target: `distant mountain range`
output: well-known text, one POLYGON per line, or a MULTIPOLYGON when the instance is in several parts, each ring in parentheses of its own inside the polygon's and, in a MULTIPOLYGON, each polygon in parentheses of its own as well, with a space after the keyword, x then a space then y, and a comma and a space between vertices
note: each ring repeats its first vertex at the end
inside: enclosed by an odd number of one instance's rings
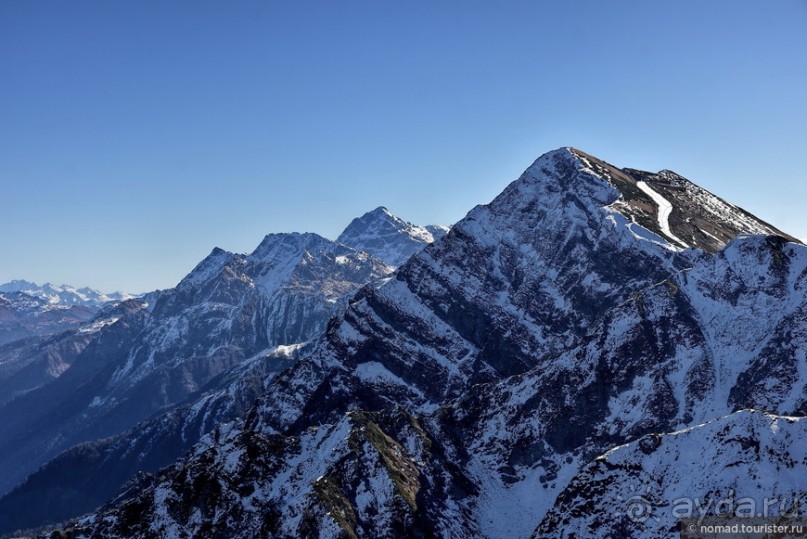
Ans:
POLYGON ((362 286, 391 274, 401 257, 396 253, 418 251, 432 239, 431 234, 379 208, 354 221, 338 243, 310 233, 268 234, 253 252, 245 256, 216 248, 174 288, 107 305, 81 327, 47 339, 13 343, 0 351, 18 361, 7 360, 6 384, 1 386, 0 440, 0 489, 7 491, 43 463, 77 443, 105 439, 67 452, 34 476, 0 505, 8 508, 45 482, 50 492, 37 491, 38 505, 6 511, 0 508, 0 529, 35 525, 54 515, 69 516, 95 508, 139 470, 153 471, 171 462, 220 422, 240 417, 260 394, 264 377, 289 366, 306 344, 323 333, 330 318, 345 309, 348 299, 362 286), (383 259, 356 248, 370 242, 375 226, 383 236, 383 259), (59 478, 65 467, 82 480, 70 498, 64 494, 70 488, 60 480, 49 482, 41 477, 59 478), (113 452, 120 460, 99 462, 100 455, 113 452), (143 421, 148 421, 127 434, 109 439, 143 421), (138 445, 142 448, 134 455, 130 449, 138 445))
POLYGON ((0 297, 0 346, 15 341, 29 337, 52 334, 77 327, 91 318, 95 313, 97 309, 81 305, 63 306, 55 306, 40 298, 21 292, 1 292, 0 297))
POLYGON ((57 306, 68 306, 79 305, 94 308, 99 308, 107 303, 126 300, 136 296, 122 292, 114 292, 106 294, 90 288, 75 288, 64 284, 57 286, 47 283, 41 285, 23 280, 13 280, 6 283, 0 284, 0 293, 16 292, 44 300, 47 304, 57 306))
POLYGON ((306 234, 269 235, 250 256, 215 250, 174 289, 108 308, 82 327, 94 336, 60 377, 0 406, 0 475, 13 490, 0 500, 0 529, 7 531, 77 517, 58 526, 52 537, 524 537, 667 537, 677 532, 676 498, 708 500, 714 514, 725 497, 800 497, 807 480, 804 432, 807 403, 807 247, 794 238, 671 171, 653 173, 615 166, 571 147, 545 153, 489 204, 477 206, 447 232, 401 223, 381 207, 354 221, 336 243, 306 234))
MULTIPOLYGON (((131 298, 132 295, 118 292, 105 294, 89 288, 77 289, 66 285, 56 286, 47 283, 41 286, 24 280, 14 280, 0 285, 0 346, 7 343, 34 336, 48 335, 75 328, 90 319, 103 305, 131 298)), ((0 381, 4 370, 0 365, 0 381)))

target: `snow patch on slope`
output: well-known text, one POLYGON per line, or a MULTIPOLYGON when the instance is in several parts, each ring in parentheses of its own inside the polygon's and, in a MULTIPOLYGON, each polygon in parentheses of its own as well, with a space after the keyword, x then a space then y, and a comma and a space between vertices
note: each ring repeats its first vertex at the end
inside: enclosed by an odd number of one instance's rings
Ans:
POLYGON ((672 204, 654 190, 644 181, 637 182, 637 187, 650 196, 658 206, 658 219, 659 225, 666 236, 681 245, 688 247, 687 243, 682 240, 673 234, 669 226, 669 217, 672 211, 672 204))
POLYGON ((675 529, 680 517, 698 517, 725 511, 741 515, 754 504, 754 515, 763 510, 773 517, 790 510, 796 499, 803 496, 804 479, 807 475, 807 444, 801 443, 807 434, 807 419, 774 415, 754 410, 743 410, 715 420, 667 434, 650 434, 636 441, 613 448, 582 469, 568 485, 536 532, 536 537, 587 537, 594 528, 604 537, 669 537, 669 530, 675 529), (630 519, 630 505, 638 496, 644 505, 641 520, 630 519), (763 505, 769 500, 778 500, 768 506, 763 505))

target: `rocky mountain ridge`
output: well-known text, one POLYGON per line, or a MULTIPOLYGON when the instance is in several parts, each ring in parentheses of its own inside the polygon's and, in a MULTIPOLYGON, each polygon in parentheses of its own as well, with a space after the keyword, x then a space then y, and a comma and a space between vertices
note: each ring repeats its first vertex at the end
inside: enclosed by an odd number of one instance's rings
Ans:
MULTIPOLYGON (((174 288, 102 309, 93 321, 73 333, 60 335, 60 346, 82 337, 82 346, 60 378, 5 404, 0 442, 0 465, 6 469, 2 485, 8 489, 39 465, 76 443, 91 441, 63 454, 0 503, 10 520, 0 521, 0 529, 32 526, 53 515, 72 516, 71 511, 87 511, 101 502, 104 491, 110 494, 137 469, 153 470, 172 461, 219 422, 239 417, 260 393, 264 378, 286 366, 307 341, 318 338, 330 317, 344 309, 350 295, 365 283, 384 277, 394 269, 372 255, 312 234, 270 234, 248 256, 215 249, 174 288), (57 478, 78 472, 82 483, 71 491, 57 478), (25 501, 32 496, 40 500, 34 512, 25 501), (92 488, 92 477, 107 487, 92 488), (100 442, 95 440, 130 430, 100 442), (130 447, 142 447, 134 456, 130 447)), ((44 349, 53 351, 54 342, 44 349)))
POLYGON ((251 255, 240 255, 216 249, 173 289, 159 293, 153 304, 144 304, 120 317, 112 315, 78 331, 95 336, 70 362, 71 366, 55 380, 7 402, 2 408, 2 427, 0 431, 0 469, 4 469, 0 486, 7 488, 41 463, 77 442, 107 437, 127 429, 161 409, 184 400, 218 374, 258 352, 280 344, 294 344, 315 337, 346 300, 345 296, 370 280, 386 275, 391 269, 378 259, 312 234, 268 235, 251 255))
MULTIPOLYGON (((676 432, 722 417, 742 426, 744 408, 781 416, 802 416, 807 409, 805 365, 807 248, 745 212, 675 179, 677 192, 644 174, 615 167, 568 147, 543 156, 489 205, 476 207, 443 238, 422 250, 386 279, 362 289, 344 313, 329 323, 326 335, 314 351, 271 379, 258 403, 240 420, 223 426, 196 445, 190 454, 104 507, 63 530, 70 536, 218 536, 333 537, 435 536, 442 537, 549 537, 559 530, 581 530, 600 513, 597 504, 576 509, 574 494, 564 497, 565 490, 588 480, 578 476, 609 449, 654 435, 676 432)), ((763 460, 739 461, 731 474, 752 473, 763 460)), ((705 492, 729 482, 719 474, 695 486, 705 492)), ((700 443, 705 461, 720 461, 715 444, 700 443)), ((793 454, 798 435, 788 435, 778 454, 793 454)), ((646 529, 634 526, 625 536, 646 536, 646 529)), ((657 478, 649 473, 638 488, 657 478)), ((748 429, 752 440, 762 432, 748 429)))

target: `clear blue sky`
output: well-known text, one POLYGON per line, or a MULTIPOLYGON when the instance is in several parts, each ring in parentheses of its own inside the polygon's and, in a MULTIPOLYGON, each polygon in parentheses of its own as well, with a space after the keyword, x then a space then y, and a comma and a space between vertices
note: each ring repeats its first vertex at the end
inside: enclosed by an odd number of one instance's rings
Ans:
POLYGON ((655 170, 670 168, 795 235, 807 238, 807 0, 756 1, 398 2, 385 1, 291 2, 51 1, 3 0, 0 11, 0 281, 18 278, 138 292, 173 285, 214 247, 250 252, 267 232, 309 230, 333 238, 355 216, 381 204, 416 223, 453 223, 476 204, 487 202, 543 152, 570 144, 615 164, 655 170))

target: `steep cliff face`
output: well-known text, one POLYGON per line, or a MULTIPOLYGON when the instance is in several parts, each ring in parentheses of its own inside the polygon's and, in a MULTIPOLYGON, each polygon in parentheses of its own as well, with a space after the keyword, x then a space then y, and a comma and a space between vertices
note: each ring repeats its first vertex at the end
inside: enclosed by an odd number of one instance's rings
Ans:
MULTIPOLYGON (((562 149, 542 156, 494 201, 474 209, 443 238, 422 250, 386 279, 362 288, 345 313, 329 323, 324 340, 308 355, 275 377, 243 420, 224 426, 198 444, 190 455, 65 531, 76 536, 189 536, 214 533, 224 536, 329 537, 439 536, 444 537, 524 537, 577 524, 555 513, 577 502, 563 493, 599 454, 649 434, 679 431, 748 407, 780 415, 803 415, 807 398, 804 350, 807 247, 777 235, 742 235, 774 229, 728 204, 720 206, 701 189, 683 204, 656 181, 636 171, 618 169, 576 150, 562 149), (715 221, 708 235, 700 235, 681 223, 697 223, 696 218, 715 221)), ((725 481, 719 477, 695 486, 705 490, 725 481)), ((789 436, 781 450, 785 455, 799 436, 789 436)), ((736 465, 750 473, 762 460, 736 465)), ((751 440, 762 435, 749 427, 751 440)))

